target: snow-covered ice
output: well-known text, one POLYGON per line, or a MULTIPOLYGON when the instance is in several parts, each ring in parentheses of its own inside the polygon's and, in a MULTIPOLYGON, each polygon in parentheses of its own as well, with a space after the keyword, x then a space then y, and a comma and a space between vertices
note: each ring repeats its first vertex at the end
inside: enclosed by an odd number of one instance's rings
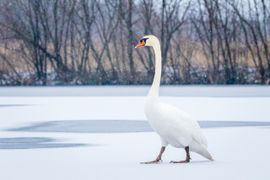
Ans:
MULTIPOLYGON (((210 162, 192 152, 192 161, 188 164, 170 164, 169 160, 179 160, 184 158, 184 150, 169 147, 164 154, 163 163, 151 165, 143 165, 138 162, 152 160, 156 157, 160 147, 159 137, 148 128, 143 111, 144 98, 141 94, 129 96, 119 94, 107 96, 86 94, 82 96, 74 94, 62 96, 58 95, 47 96, 35 94, 35 96, 22 94, 16 97, 16 88, 10 94, 6 92, 0 98, 0 170, 1 168, 0 179, 7 180, 54 180, 62 179, 66 180, 113 179, 119 180, 158 179, 228 179, 269 179, 270 146, 269 142, 270 132, 270 97, 267 90, 263 90, 265 95, 249 96, 249 93, 241 96, 241 91, 250 92, 239 88, 233 96, 224 95, 218 96, 220 90, 211 90, 216 96, 204 95, 197 96, 190 94, 190 88, 187 96, 183 96, 163 94, 161 101, 173 104, 192 114, 204 126, 203 130, 208 140, 209 150, 213 155, 215 162, 210 162)), ((256 95, 256 87, 252 87, 256 95)), ((19 89, 17 94, 22 93, 19 89)))

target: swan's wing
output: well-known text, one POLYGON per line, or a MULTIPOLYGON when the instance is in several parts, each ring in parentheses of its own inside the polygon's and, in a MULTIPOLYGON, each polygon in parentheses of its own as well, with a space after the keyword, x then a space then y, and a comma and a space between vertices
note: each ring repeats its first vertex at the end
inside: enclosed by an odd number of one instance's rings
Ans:
POLYGON ((162 118, 170 123, 171 129, 175 129, 173 130, 178 131, 182 134, 180 135, 183 136, 187 139, 191 138, 198 143, 207 147, 207 141, 201 130, 199 125, 197 121, 195 120, 187 113, 174 106, 167 104, 163 103, 159 103, 159 108, 163 117, 162 118))

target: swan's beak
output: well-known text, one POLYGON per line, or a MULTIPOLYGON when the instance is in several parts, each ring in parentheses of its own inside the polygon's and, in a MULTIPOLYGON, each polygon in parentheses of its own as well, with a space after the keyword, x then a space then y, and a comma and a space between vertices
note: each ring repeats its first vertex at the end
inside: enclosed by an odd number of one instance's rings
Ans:
POLYGON ((136 49, 141 47, 145 45, 145 42, 143 41, 141 42, 139 42, 135 47, 136 49))

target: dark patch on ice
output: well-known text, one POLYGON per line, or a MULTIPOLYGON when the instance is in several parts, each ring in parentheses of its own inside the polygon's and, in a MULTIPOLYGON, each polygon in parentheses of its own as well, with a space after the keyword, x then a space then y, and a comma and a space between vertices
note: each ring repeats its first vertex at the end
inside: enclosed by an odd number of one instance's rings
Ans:
POLYGON ((252 121, 199 121, 200 126, 203 128, 216 128, 233 127, 243 127, 260 126, 270 126, 270 122, 266 122, 252 121))
POLYGON ((27 104, 0 104, 0 108, 3 107, 14 107, 27 106, 31 106, 27 104))
MULTIPOLYGON (((55 132, 76 133, 117 133, 140 132, 151 132, 152 130, 150 126, 147 121, 131 120, 64 120, 62 121, 51 121, 33 124, 28 126, 9 129, 9 131, 15 131, 38 132, 55 132)), ((203 128, 214 128, 235 127, 239 127, 260 126, 270 126, 270 122, 263 122, 229 121, 199 121, 200 126, 203 128)))
POLYGON ((59 143, 61 142, 54 140, 56 139, 41 137, 15 137, 13 138, 0 138, 0 149, 34 149, 53 148, 64 148, 71 147, 86 146, 85 144, 73 143, 59 143))
POLYGON ((144 121, 132 120, 69 120, 67 121, 51 121, 39 123, 35 123, 35 124, 29 126, 10 129, 8 130, 15 131, 40 132, 61 132, 82 133, 115 133, 136 132, 145 132, 152 131, 151 127, 149 126, 148 122, 144 121))

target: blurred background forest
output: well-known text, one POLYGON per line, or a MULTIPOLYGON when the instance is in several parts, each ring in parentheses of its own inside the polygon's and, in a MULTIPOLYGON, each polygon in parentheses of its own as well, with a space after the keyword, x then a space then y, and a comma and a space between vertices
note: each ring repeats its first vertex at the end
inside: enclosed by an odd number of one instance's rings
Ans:
POLYGON ((270 0, 264 0, 131 0, 0 0, 0 85, 116 85, 139 84, 151 84, 154 73, 154 57, 150 48, 133 49, 142 36, 146 34, 154 34, 159 37, 162 45, 163 70, 162 83, 167 84, 270 84, 270 0))

